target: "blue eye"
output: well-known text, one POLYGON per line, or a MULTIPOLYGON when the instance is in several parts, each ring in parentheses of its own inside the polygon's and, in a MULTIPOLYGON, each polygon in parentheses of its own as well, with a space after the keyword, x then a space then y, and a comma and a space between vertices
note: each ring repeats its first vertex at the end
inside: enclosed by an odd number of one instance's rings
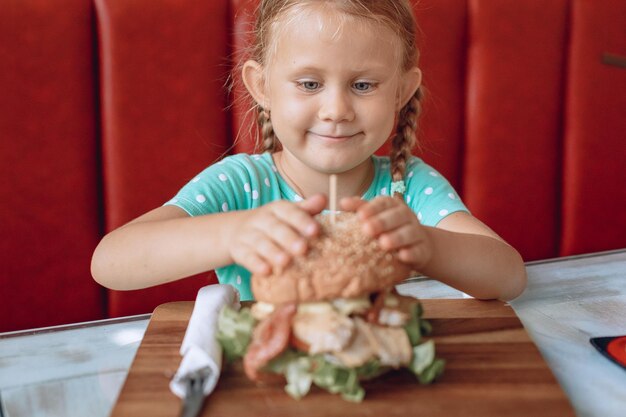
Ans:
POLYGON ((361 92, 367 92, 371 90, 374 86, 372 83, 368 82, 361 81, 353 84, 353 88, 358 91, 361 92))
POLYGON ((298 83, 300 87, 307 91, 313 91, 319 88, 320 87, 320 83, 316 81, 303 81, 298 83))

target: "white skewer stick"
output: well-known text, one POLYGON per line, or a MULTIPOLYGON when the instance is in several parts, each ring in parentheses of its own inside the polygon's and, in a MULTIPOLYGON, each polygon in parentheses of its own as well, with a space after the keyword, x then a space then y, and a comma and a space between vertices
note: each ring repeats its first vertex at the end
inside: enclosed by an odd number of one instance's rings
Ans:
POLYGON ((337 204, 337 177, 335 174, 331 174, 329 179, 330 183, 329 186, 329 199, 330 197, 329 206, 331 219, 331 224, 335 225, 335 216, 337 204))

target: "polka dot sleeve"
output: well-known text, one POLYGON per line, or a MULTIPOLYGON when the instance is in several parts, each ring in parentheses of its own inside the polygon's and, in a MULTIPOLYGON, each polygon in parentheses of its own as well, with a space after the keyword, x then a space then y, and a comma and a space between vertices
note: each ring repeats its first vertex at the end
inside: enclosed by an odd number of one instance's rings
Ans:
MULTIPOLYGON (((174 205, 184 210, 191 216, 195 216, 237 210, 252 209, 282 198, 281 190, 287 190, 287 198, 291 198, 294 194, 286 184, 282 184, 270 154, 255 155, 239 154, 227 157, 206 169, 186 184, 166 205, 174 205)), ((217 276, 220 283, 232 285, 239 291, 241 301, 253 300, 250 282, 250 272, 239 264, 231 264, 216 269, 217 276)))
POLYGON ((407 203, 416 214, 423 225, 430 226, 435 226, 444 218, 452 213, 460 211, 469 212, 450 183, 438 172, 420 159, 413 157, 407 166, 405 199, 407 203))
POLYGON ((253 208, 259 199, 257 179, 251 177, 250 168, 245 156, 239 156, 226 157, 224 160, 208 167, 185 185, 172 200, 168 201, 165 205, 175 205, 186 211, 189 215, 194 216, 253 208))

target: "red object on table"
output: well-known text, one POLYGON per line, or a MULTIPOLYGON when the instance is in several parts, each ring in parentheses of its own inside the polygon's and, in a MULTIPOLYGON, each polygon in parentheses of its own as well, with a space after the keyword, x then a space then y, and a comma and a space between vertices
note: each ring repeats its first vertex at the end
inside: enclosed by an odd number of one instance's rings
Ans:
POLYGON ((609 355, 622 365, 626 367, 626 336, 621 336, 611 341, 607 346, 607 351, 609 355))

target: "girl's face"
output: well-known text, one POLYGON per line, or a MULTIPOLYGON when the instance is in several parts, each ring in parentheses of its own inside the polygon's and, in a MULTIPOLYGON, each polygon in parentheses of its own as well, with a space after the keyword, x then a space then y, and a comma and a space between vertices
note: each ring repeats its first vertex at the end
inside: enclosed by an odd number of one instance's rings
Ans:
POLYGON ((341 15, 331 9, 312 8, 285 23, 279 23, 277 32, 271 36, 278 37, 267 68, 257 70, 262 73, 262 91, 254 97, 264 108, 269 109, 274 132, 283 146, 283 158, 288 158, 291 166, 326 174, 347 172, 369 161, 369 157, 390 137, 396 114, 419 86, 420 74, 418 69, 404 73, 400 64, 401 50, 396 35, 387 28, 341 15))

